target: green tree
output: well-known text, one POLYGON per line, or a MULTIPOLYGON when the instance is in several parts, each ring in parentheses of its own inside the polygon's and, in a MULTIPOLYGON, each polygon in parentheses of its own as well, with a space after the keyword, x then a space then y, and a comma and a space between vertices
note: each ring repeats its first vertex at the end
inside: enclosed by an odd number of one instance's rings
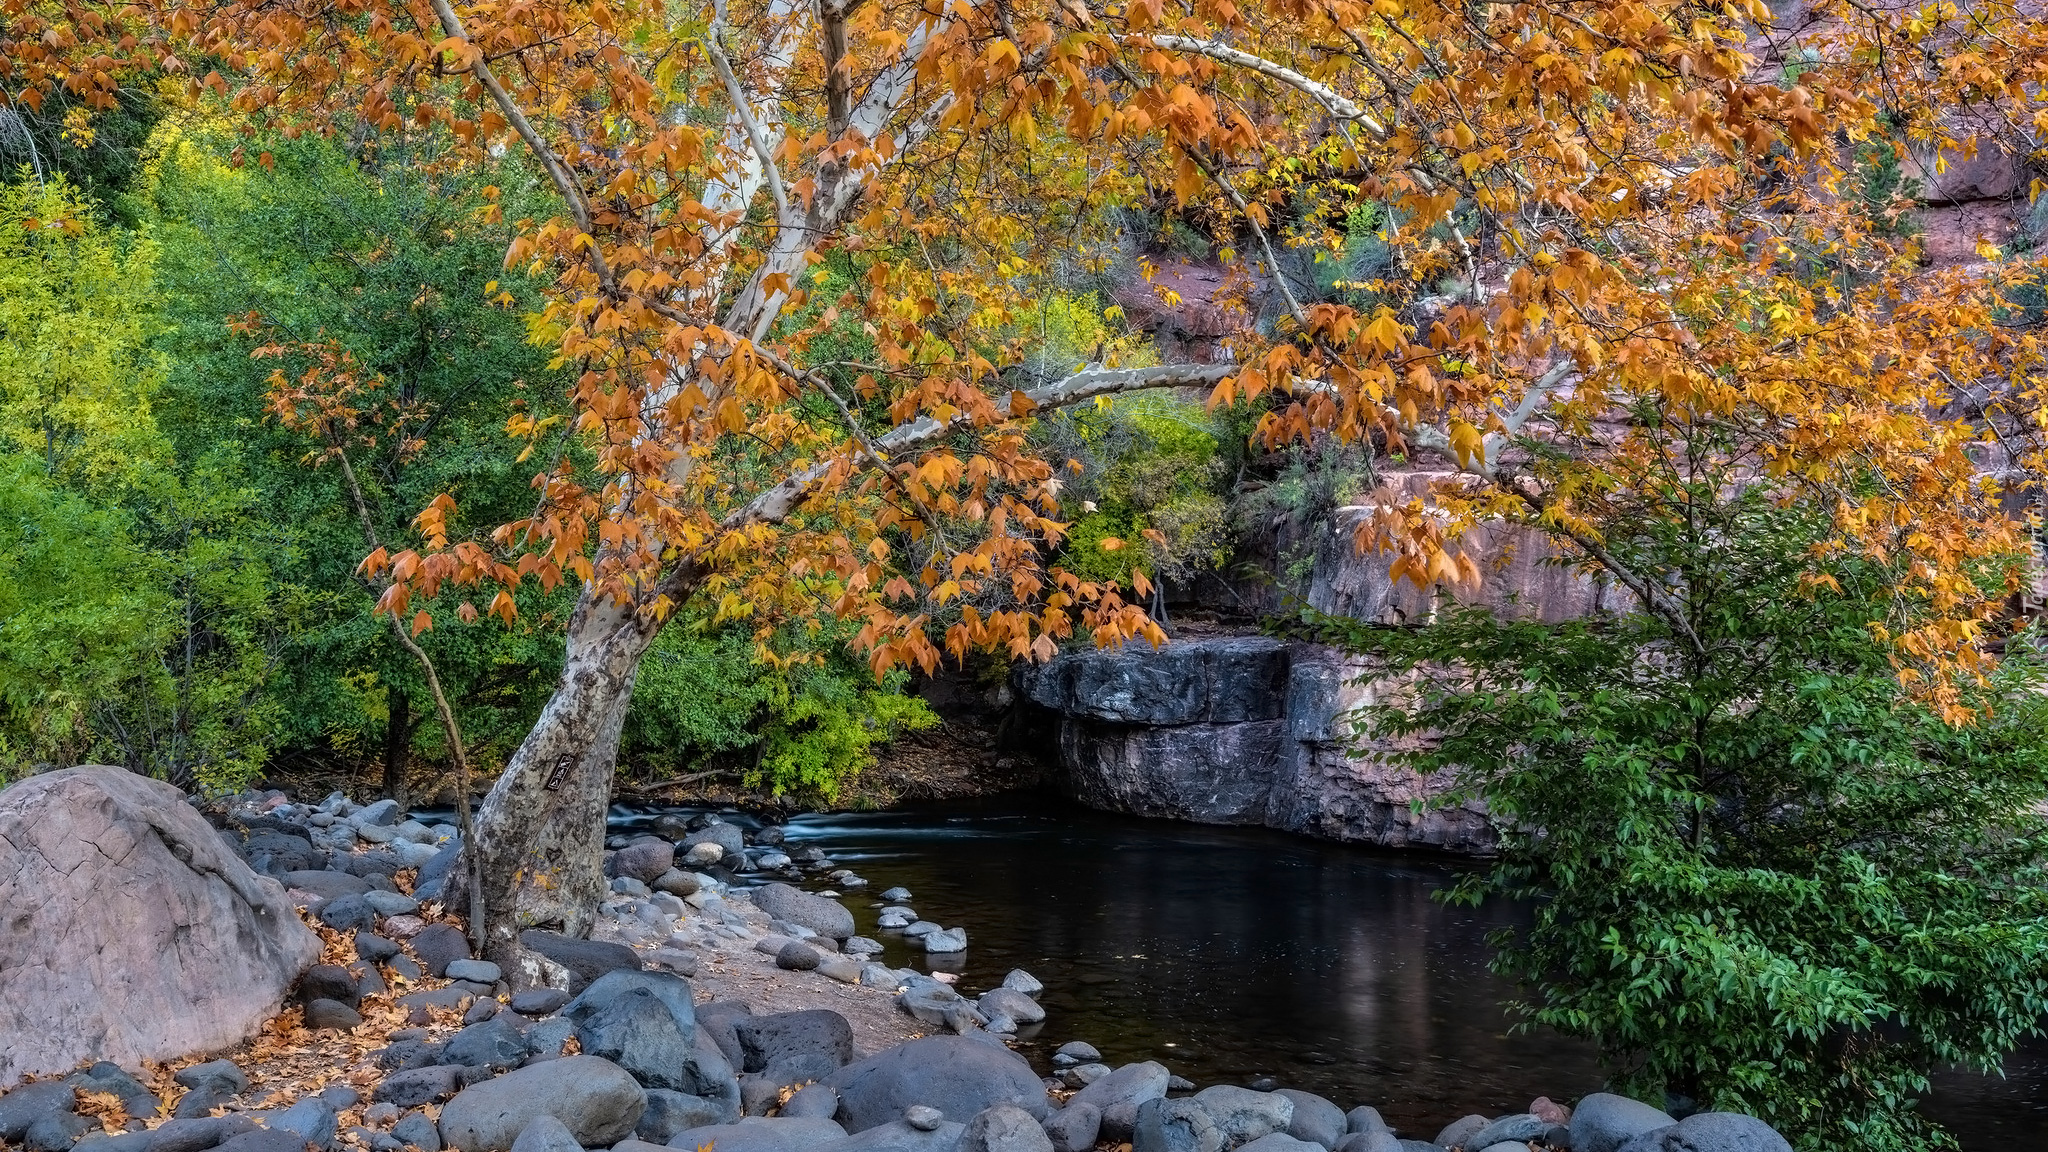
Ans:
POLYGON ((155 246, 105 227, 83 193, 58 178, 0 188, 0 476, 0 548, 11 582, 0 598, 0 775, 34 764, 108 760, 185 784, 232 785, 254 772, 276 737, 278 712, 261 691, 303 609, 302 597, 272 581, 271 566, 291 553, 249 516, 256 498, 228 466, 237 446, 219 443, 202 459, 181 467, 154 416, 164 369, 148 343, 159 322, 155 246))
MULTIPOLYGON (((348 355, 360 371, 360 427, 349 443, 350 462, 376 539, 395 548, 417 540, 410 522, 439 492, 455 493, 466 511, 496 519, 532 509, 534 461, 523 461, 505 430, 508 415, 542 421, 562 409, 566 375, 526 338, 532 286, 500 268, 508 233, 499 214, 517 211, 530 190, 517 166, 452 175, 439 170, 432 134, 395 136, 354 150, 327 139, 245 141, 201 119, 160 128, 142 189, 148 233, 160 247, 167 316, 156 343, 168 362, 157 410, 181 460, 201 460, 230 443, 256 497, 253 515, 292 545, 284 579, 313 591, 317 610, 269 684, 289 748, 351 764, 382 760, 388 789, 401 792, 413 757, 444 762, 450 754, 419 665, 370 610, 376 590, 356 569, 371 544, 331 445, 303 427, 284 427, 267 405, 274 371, 293 381, 325 351, 348 355), (278 358, 251 358, 264 345, 283 350, 278 358)), ((489 625, 450 595, 434 631, 416 639, 433 657, 472 750, 485 757, 525 731, 559 667, 560 596, 534 586, 519 592, 520 620, 512 629, 489 625)), ((580 451, 556 429, 537 451, 580 451)))
MULTIPOLYGON (((2013 636, 2002 665, 1964 694, 1980 721, 1952 727, 1908 694, 1870 622, 1911 626, 1921 611, 1898 593, 1897 573, 1831 549, 1832 524, 1821 500, 1721 467, 1682 470, 1610 503, 1595 523, 1610 558, 1666 590, 1682 613, 1631 613, 1546 627, 1456 608, 1409 630, 1315 617, 1312 629, 1381 662, 1372 675, 1409 688, 1369 711, 1362 726, 1419 771, 1454 774, 1458 798, 1483 795, 1502 834, 1498 862, 1457 889, 1458 899, 1534 899, 1534 924, 1498 938, 1497 968, 1523 982, 1526 1020, 1597 1041, 1627 1092, 1757 1115, 1809 1150, 1953 1148, 1953 1141, 1913 1110, 1931 1071, 1952 1064, 1991 1069, 2048 1011, 2048 876, 2042 867, 2042 802, 2048 794, 2048 674, 2031 636, 2013 636)), ((1698 465, 1711 452, 1671 456, 1698 465)))

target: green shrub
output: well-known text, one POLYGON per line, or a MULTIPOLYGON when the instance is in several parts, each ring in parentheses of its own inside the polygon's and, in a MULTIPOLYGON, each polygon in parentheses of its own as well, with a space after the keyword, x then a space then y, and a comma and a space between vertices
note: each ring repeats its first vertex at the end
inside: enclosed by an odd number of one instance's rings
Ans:
POLYGON ((1913 1108, 1933 1071, 1953 1064, 1991 1070, 2048 1012, 2048 870, 2043 869, 2043 801, 2048 798, 2048 683, 2040 649, 2018 637, 1994 676, 1963 691, 1983 720, 1953 728, 1906 691, 1867 623, 1901 611, 1889 573, 1871 564, 1813 559, 1830 526, 1825 512, 1751 489, 1731 501, 1710 480, 1666 496, 1691 515, 1617 514, 1598 524, 1614 556, 1681 602, 1696 643, 1662 614, 1639 613, 1553 625, 1505 621, 1457 607, 1411 631, 1317 618, 1317 631, 1381 662, 1374 674, 1413 689, 1370 710, 1364 729, 1410 749, 1399 758, 1417 771, 1453 773, 1458 797, 1483 796, 1502 835, 1498 862, 1458 887, 1457 898, 1535 900, 1532 926, 1499 936, 1496 966, 1527 988, 1524 1019, 1598 1042, 1624 1091, 1652 1101, 1670 1096, 1766 1119, 1805 1150, 1897 1152, 1955 1145, 1913 1108))

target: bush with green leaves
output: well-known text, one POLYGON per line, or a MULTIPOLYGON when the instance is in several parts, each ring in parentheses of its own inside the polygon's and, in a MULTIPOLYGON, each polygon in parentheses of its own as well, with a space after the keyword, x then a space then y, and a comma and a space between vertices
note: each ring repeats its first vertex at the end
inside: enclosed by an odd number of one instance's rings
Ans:
POLYGON ((280 711, 263 689, 306 612, 307 596, 274 579, 275 568, 293 561, 292 544, 267 527, 233 457, 240 446, 227 437, 190 461, 180 461, 158 417, 165 367, 149 343, 162 322, 157 246, 107 226, 101 208, 61 178, 0 188, 0 552, 10 576, 0 594, 0 780, 39 764, 107 761, 189 785, 232 786, 254 775, 283 725, 280 711))
POLYGON ((1533 900, 1533 924, 1498 937, 1497 968, 1523 982, 1525 1020, 1598 1042, 1624 1092, 1760 1116, 1806 1150, 1899 1152, 1955 1145, 1914 1109, 1933 1071, 1952 1065, 1990 1069, 2048 1013, 2048 884, 2042 811, 2048 798, 2048 666, 2030 634, 2013 637, 1996 672, 1962 690, 1979 721, 1952 728, 1906 689, 1870 624, 1905 612, 1883 567, 1821 555, 1831 527, 1822 508, 1719 476, 1671 485, 1597 524, 1620 563, 1668 590, 1683 617, 1640 612, 1554 625, 1500 620, 1478 609, 1449 608, 1431 624, 1402 630, 1316 616, 1310 630, 1376 661, 1375 679, 1405 687, 1366 713, 1362 728, 1417 771, 1453 773, 1458 787, 1444 802, 1482 795, 1502 833, 1498 861, 1457 888, 1457 898, 1533 900))
POLYGON ((625 760, 658 776, 706 764, 726 769, 746 787, 771 795, 831 802, 846 784, 876 761, 876 748, 905 731, 929 729, 939 720, 921 698, 905 693, 907 677, 900 669, 879 680, 852 658, 836 629, 780 638, 781 660, 768 661, 749 628, 683 624, 666 629, 642 664, 624 738, 625 760))

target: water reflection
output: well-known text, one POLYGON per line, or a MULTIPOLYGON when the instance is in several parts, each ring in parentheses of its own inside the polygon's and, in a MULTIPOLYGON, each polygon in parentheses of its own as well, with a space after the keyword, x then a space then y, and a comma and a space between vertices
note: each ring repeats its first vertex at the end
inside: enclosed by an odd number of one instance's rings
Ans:
MULTIPOLYGON (((1079 1038, 1098 1046, 1111 1064, 1154 1058, 1197 1083, 1273 1081, 1322 1093, 1346 1107, 1370 1102, 1407 1136, 1428 1139, 1458 1115, 1518 1111, 1540 1094, 1566 1101, 1599 1087, 1602 1075, 1588 1045, 1550 1033, 1512 1034, 1503 1003, 1515 989, 1488 971, 1486 934, 1520 915, 1511 905, 1453 909, 1431 898, 1468 866, 1453 860, 1378 852, 1251 829, 1228 829, 1105 815, 1049 800, 1007 798, 876 814, 802 817, 785 829, 792 846, 815 844, 871 882, 847 899, 862 933, 885 942, 888 964, 927 966, 897 935, 876 929, 877 892, 901 884, 923 917, 970 931, 961 986, 972 994, 996 984, 1015 966, 1043 979, 1049 1020, 1021 1044, 1042 1070, 1057 1045, 1079 1038)), ((2008 1061, 2009 1078, 1942 1076, 1932 1110, 1972 1152, 1990 1152, 2048 1136, 2047 1051, 2036 1046, 2008 1061)))

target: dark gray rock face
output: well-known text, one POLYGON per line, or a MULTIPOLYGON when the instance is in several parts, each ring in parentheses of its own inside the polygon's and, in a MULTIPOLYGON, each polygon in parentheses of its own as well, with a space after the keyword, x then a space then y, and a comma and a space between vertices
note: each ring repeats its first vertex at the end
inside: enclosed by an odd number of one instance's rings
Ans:
POLYGON ((1161 1099, 1147 1100, 1138 1107, 1134 1125, 1133 1152, 1220 1152, 1228 1146, 1227 1139, 1208 1112, 1192 1099, 1161 1099))
POLYGON ((1292 1118, 1286 1130, 1291 1137, 1333 1149, 1347 1132, 1347 1120, 1344 1112, 1329 1100, 1308 1092, 1281 1088, 1277 1094, 1288 1099, 1293 1105, 1292 1118))
POLYGON ((1023 685, 1033 702, 1062 714, 1112 723, 1158 727, 1197 724, 1230 724, 1281 719, 1290 662, 1285 643, 1268 638, 1248 637, 1170 643, 1157 651, 1145 645, 1061 657, 1027 672, 1023 685))
POLYGON ((1033 703, 1051 711, 1065 789, 1093 808, 1209 823, 1262 825, 1326 838, 1398 846, 1414 844, 1452 851, 1489 851, 1495 836, 1478 804, 1415 813, 1413 801, 1434 796, 1446 782, 1422 778, 1369 749, 1353 752, 1347 715, 1374 691, 1352 683, 1368 669, 1325 647, 1253 637, 1175 641, 1160 649, 1128 644, 1123 650, 1073 653, 1016 673, 1017 686, 1033 703))
POLYGON ((803 892, 787 884, 771 883, 754 890, 751 894, 754 903, 773 918, 787 921, 834 940, 845 940, 856 934, 852 913, 835 900, 803 892))
POLYGON ((959 1152, 1054 1152, 1052 1142, 1038 1121, 1028 1113, 1012 1105, 996 1105, 976 1115, 967 1123, 959 1145, 959 1152))
POLYGON ((569 938, 556 933, 536 929, 522 932, 519 938, 521 946, 566 969, 571 975, 571 993, 579 992, 608 973, 616 971, 638 971, 642 965, 631 948, 617 943, 569 938))
POLYGON ((1005 1048, 961 1037, 930 1037, 901 1044, 837 1071, 822 1081, 840 1097, 839 1120, 851 1134, 892 1122, 914 1105, 928 1105, 948 1116, 971 1117, 999 1103, 1014 1104, 1039 1119, 1049 1112, 1045 1087, 1027 1062, 1005 1048))
POLYGON ((1633 1099, 1610 1093, 1594 1093, 1582 1099, 1574 1109, 1569 1127, 1574 1152, 1614 1152, 1626 1142, 1639 1135, 1674 1125, 1676 1120, 1659 1109, 1633 1099))
POLYGON ((735 1021, 735 1034, 743 1055, 742 1071, 752 1073, 775 1072, 790 1078, 785 1083, 821 1080, 852 1061, 853 1033, 850 1023, 837 1012, 821 1009, 740 1018, 735 1021))
POLYGON ((22 1086, 0 1097, 0 1141, 19 1142, 35 1123, 50 1115, 76 1112, 75 1096, 70 1085, 56 1081, 45 1081, 22 1086))
POLYGON ((609 1146, 631 1135, 646 1105, 646 1093, 623 1068, 595 1055, 577 1055, 533 1065, 466 1088, 445 1106, 439 1119, 443 1142, 465 1152, 505 1152, 536 1117, 549 1114, 562 1122, 580 1146, 609 1146))
POLYGON ((657 1144, 664 1144, 677 1134, 692 1129, 729 1122, 739 1118, 731 1114, 723 1102, 663 1089, 652 1089, 647 1091, 647 1105, 636 1126, 636 1135, 642 1140, 657 1144))
POLYGON ((320 955, 320 939, 301 922, 278 881, 254 873, 174 787, 113 767, 88 765, 32 776, 0 791, 0 910, 0 1090, 33 1076, 60 1074, 97 1059, 133 1066, 233 1047, 275 1015, 293 981, 320 955))
POLYGON ((1065 1107, 1054 1112, 1044 1120, 1043 1126, 1055 1152, 1090 1152, 1096 1146, 1101 1124, 1101 1113, 1094 1105, 1070 1101, 1065 1107))
POLYGON ((664 972, 612 972, 600 978, 561 1010, 561 1015, 575 1024, 582 1052, 614 1062, 645 1086, 689 1092, 696 1086, 685 1070, 696 1047, 695 1009, 689 984, 681 978, 664 972))
POLYGON ((1621 1152, 1792 1152, 1789 1143, 1766 1123, 1745 1115, 1715 1112, 1694 1114, 1672 1126, 1656 1129, 1637 1135, 1621 1146, 1621 1152))

